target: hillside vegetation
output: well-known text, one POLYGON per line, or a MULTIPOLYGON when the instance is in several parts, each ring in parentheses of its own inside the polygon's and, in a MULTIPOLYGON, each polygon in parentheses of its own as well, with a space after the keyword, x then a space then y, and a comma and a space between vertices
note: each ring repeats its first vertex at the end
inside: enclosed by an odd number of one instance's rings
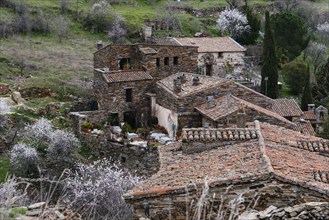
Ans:
MULTIPOLYGON (((202 31, 211 36, 220 35, 216 28, 216 17, 200 17, 185 11, 195 11, 228 6, 225 0, 188 0, 179 2, 160 0, 110 0, 106 6, 95 7, 95 1, 85 0, 0 0, 0 33, 8 31, 10 26, 14 26, 17 33, 10 32, 4 37, 0 39, 0 82, 8 83, 18 89, 37 86, 49 88, 61 97, 70 94, 81 96, 90 93, 90 87, 93 73, 92 62, 92 56, 96 49, 96 41, 103 40, 105 44, 115 40, 119 42, 134 42, 140 40, 140 30, 146 22, 156 20, 167 23, 172 28, 156 31, 155 35, 164 35, 171 34, 183 36, 192 36, 197 32, 202 31), (118 36, 122 32, 123 37, 116 39, 107 36, 107 30, 113 31, 113 36, 118 36), (41 25, 43 29, 37 29, 41 25), (67 26, 65 30, 61 29, 67 26)), ((271 9, 272 2, 267 0, 249 0, 248 4, 258 12, 264 11, 264 7, 271 9)), ((324 11, 325 0, 320 0, 313 3, 324 11)))

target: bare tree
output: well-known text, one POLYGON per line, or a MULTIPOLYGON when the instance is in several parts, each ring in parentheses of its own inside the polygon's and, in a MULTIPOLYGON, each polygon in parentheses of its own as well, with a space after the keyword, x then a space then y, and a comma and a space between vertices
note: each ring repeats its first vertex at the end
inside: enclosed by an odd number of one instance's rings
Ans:
POLYGON ((314 73, 316 74, 321 66, 324 65, 327 59, 327 57, 326 53, 327 47, 323 44, 315 42, 310 42, 308 46, 305 51, 305 56, 310 60, 314 67, 314 73))
POLYGON ((114 20, 113 24, 111 28, 108 32, 108 36, 111 40, 114 43, 118 42, 118 40, 124 36, 127 32, 123 25, 124 20, 123 19, 122 17, 118 16, 116 16, 114 20))
POLYGON ((280 11, 280 12, 285 11, 289 12, 295 9, 297 9, 297 7, 301 1, 302 0, 275 0, 274 3, 275 8, 280 11))
POLYGON ((53 31, 58 37, 61 44, 62 42, 62 40, 68 35, 69 31, 69 24, 67 20, 62 16, 60 16, 56 18, 53 24, 53 31))

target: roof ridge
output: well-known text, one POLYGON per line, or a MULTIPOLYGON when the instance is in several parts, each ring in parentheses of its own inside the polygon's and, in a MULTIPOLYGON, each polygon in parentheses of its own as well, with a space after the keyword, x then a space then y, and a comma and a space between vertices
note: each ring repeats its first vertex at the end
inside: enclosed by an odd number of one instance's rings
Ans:
POLYGON ((267 169, 270 174, 275 174, 275 172, 270 160, 266 153, 266 149, 265 140, 261 131, 260 124, 258 120, 256 120, 254 121, 255 125, 255 127, 256 133, 257 131, 259 145, 261 154, 267 166, 267 169))

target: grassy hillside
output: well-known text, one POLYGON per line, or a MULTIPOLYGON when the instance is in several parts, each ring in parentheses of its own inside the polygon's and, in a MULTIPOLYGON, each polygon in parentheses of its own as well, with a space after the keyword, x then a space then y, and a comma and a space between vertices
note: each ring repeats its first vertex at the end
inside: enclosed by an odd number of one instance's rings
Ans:
MULTIPOLYGON (((67 13, 63 15, 69 22, 70 29, 66 38, 60 44, 58 38, 52 33, 36 33, 16 34, 6 39, 0 39, 0 82, 8 83, 17 88, 31 87, 34 86, 51 88, 55 92, 61 95, 68 94, 84 95, 91 92, 89 86, 93 76, 92 59, 93 53, 96 49, 95 45, 98 40, 103 40, 105 44, 110 43, 105 32, 97 33, 92 33, 86 29, 83 25, 84 20, 92 8, 92 4, 87 0, 73 0, 67 7, 67 13), (20 68, 23 62, 24 69, 20 68)), ((108 10, 109 16, 115 15, 119 15, 123 17, 128 36, 126 40, 138 40, 140 30, 143 26, 145 21, 157 19, 168 16, 168 12, 164 9, 169 6, 203 9, 219 6, 227 6, 226 0, 187 0, 180 2, 161 0, 112 0, 111 6, 108 10)), ((175 11, 175 16, 178 17, 181 28, 181 35, 186 36, 191 36, 198 31, 204 31, 211 36, 218 35, 214 22, 216 17, 195 17, 190 14, 179 11, 175 11)), ((28 9, 32 17, 36 17, 40 10, 50 23, 60 14, 61 9, 60 4, 61 0, 22 0, 28 9)), ((10 22, 17 18, 18 13, 15 7, 10 7, 0 7, 0 22, 10 22)), ((270 5, 272 1, 266 0, 249 0, 249 5, 255 7, 265 7, 270 5)), ((323 10, 325 10, 326 0, 319 0, 314 3, 323 10)), ((156 35, 168 34, 168 31, 157 31, 156 35)), ((14 2, 14 0, 5 0, 8 2, 14 2)))

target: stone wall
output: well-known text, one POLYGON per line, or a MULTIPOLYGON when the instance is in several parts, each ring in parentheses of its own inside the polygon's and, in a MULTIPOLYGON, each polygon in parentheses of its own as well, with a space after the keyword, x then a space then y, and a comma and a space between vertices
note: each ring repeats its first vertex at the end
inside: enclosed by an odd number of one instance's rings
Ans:
POLYGON ((110 45, 103 48, 94 53, 94 68, 103 68, 107 67, 111 70, 115 70, 119 69, 119 63, 120 59, 125 58, 130 58, 130 62, 133 64, 136 63, 140 64, 157 80, 173 74, 179 72, 195 72, 197 67, 197 47, 193 47, 168 45, 144 44, 136 44, 134 45, 110 45), (151 53, 145 54, 139 50, 143 48, 150 48, 156 51, 155 53, 151 53), (164 65, 164 58, 168 56, 169 60, 168 65, 164 65), (173 61, 174 57, 178 57, 178 63, 175 65, 173 61), (159 67, 157 64, 157 58, 159 58, 159 67))
MULTIPOLYGON (((289 128, 293 128, 295 127, 291 124, 287 122, 282 121, 276 118, 263 113, 258 111, 256 111, 250 108, 245 108, 245 121, 248 122, 252 122, 256 120, 260 121, 261 122, 265 122, 283 127, 289 128)), ((240 115, 236 112, 232 113, 233 114, 228 115, 221 119, 217 121, 217 125, 224 126, 232 127, 233 126, 237 126, 240 115)))
POLYGON ((81 134, 81 126, 84 121, 87 121, 96 124, 100 124, 106 120, 108 116, 108 113, 105 111, 84 111, 82 112, 73 112, 69 113, 69 117, 71 120, 71 127, 74 133, 78 136, 82 135, 81 134))
POLYGON ((144 114, 143 118, 147 119, 150 112, 150 98, 145 94, 151 90, 153 84, 151 80, 112 83, 107 84, 103 78, 101 73, 95 72, 94 88, 94 92, 98 102, 99 109, 107 111, 113 113, 118 113, 119 117, 119 121, 124 121, 124 112, 134 112, 137 119, 141 118, 142 113, 144 114), (126 89, 132 89, 132 101, 127 103, 126 99, 126 89))
POLYGON ((310 203, 305 203, 293 206, 284 207, 282 208, 278 208, 272 205, 263 211, 251 210, 247 211, 243 213, 239 216, 238 220, 270 220, 274 219, 291 220, 304 219, 321 220, 328 219, 329 213, 329 202, 308 202, 310 203))
POLYGON ((183 128, 195 128, 202 127, 202 117, 199 113, 195 113, 191 112, 193 113, 182 113, 178 114, 178 122, 179 128, 177 129, 181 130, 183 128))
POLYGON ((162 97, 157 99, 157 103, 162 106, 169 109, 179 113, 188 112, 193 112, 195 107, 202 104, 206 101, 208 96, 214 96, 214 98, 223 96, 229 93, 237 97, 255 104, 264 108, 269 108, 272 103, 271 99, 247 87, 235 82, 229 80, 216 87, 212 87, 208 89, 203 90, 199 92, 192 93, 189 95, 181 97, 176 96, 170 91, 162 86, 157 85, 157 92, 156 90, 157 97, 162 97))
POLYGON ((237 75, 241 74, 243 66, 244 66, 244 52, 224 52, 222 53, 199 53, 198 56, 198 65, 201 69, 201 74, 205 75, 207 74, 206 65, 211 65, 212 67, 210 75, 212 76, 216 76, 224 78, 227 74, 225 70, 224 66, 228 64, 232 66, 233 70, 232 75, 237 75))
POLYGON ((90 149, 92 155, 99 158, 107 158, 113 161, 118 163, 120 167, 134 174, 141 176, 150 176, 158 171, 160 166, 158 149, 155 147, 143 147, 126 144, 110 140, 109 132, 105 130, 105 134, 99 135, 88 133, 80 133, 80 141, 86 146, 90 149))
MULTIPOLYGON (((241 195, 243 202, 239 206, 241 210, 240 214, 249 206, 259 211, 263 210, 272 205, 279 207, 293 206, 304 203, 305 201, 312 202, 327 202, 329 198, 328 197, 313 191, 291 184, 279 181, 276 178, 269 176, 257 177, 253 177, 236 182, 233 180, 210 186, 207 199, 207 214, 214 217, 210 218, 214 220, 218 211, 224 211, 228 209, 228 202, 236 199, 241 195), (223 197, 223 209, 217 210, 220 205, 222 195, 223 197), (213 212, 210 212, 211 208, 213 212)), ((145 217, 145 211, 141 204, 146 201, 148 202, 150 209, 151 219, 156 219, 167 220, 171 219, 182 220, 189 219, 192 217, 196 210, 195 204, 196 204, 201 195, 201 187, 198 191, 192 190, 196 188, 191 183, 191 186, 184 189, 174 191, 170 194, 160 195, 152 195, 152 197, 141 197, 137 196, 128 198, 126 196, 126 201, 134 205, 135 212, 134 219, 138 219, 141 217, 145 217), (188 211, 186 209, 186 207, 190 207, 191 202, 194 198, 194 203, 188 211), (186 213, 188 213, 190 218, 186 218, 186 213), (187 189, 189 189, 189 193, 187 195, 187 189)))

